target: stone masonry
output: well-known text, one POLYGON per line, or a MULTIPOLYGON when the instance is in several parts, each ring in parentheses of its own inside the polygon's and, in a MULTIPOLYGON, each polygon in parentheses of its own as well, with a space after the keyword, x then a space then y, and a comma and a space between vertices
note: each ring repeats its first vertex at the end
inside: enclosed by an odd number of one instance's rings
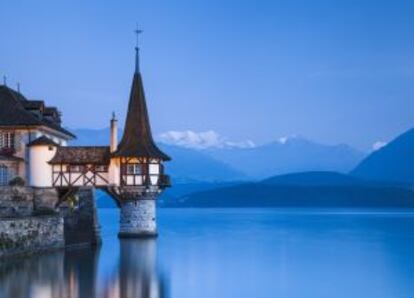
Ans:
POLYGON ((100 243, 99 226, 96 211, 96 206, 94 189, 89 187, 80 188, 75 195, 69 198, 71 202, 67 201, 58 205, 59 197, 55 188, 39 188, 16 186, 1 186, 0 191, 0 258, 5 256, 35 253, 41 251, 59 248, 70 245, 95 245, 100 243))
POLYGON ((34 207, 34 194, 32 188, 22 187, 0 187, 0 218, 11 218, 28 216, 32 215, 34 207))
POLYGON ((100 226, 99 226, 96 208, 95 191, 93 187, 82 187, 77 192, 74 205, 75 206, 69 207, 64 203, 60 209, 60 213, 64 215, 65 223, 65 241, 66 245, 93 245, 101 243, 100 234, 100 226))
POLYGON ((0 257, 17 254, 22 254, 40 251, 56 249, 64 247, 64 236, 63 232, 64 228, 64 222, 62 217, 58 215, 52 216, 44 216, 7 219, 0 219, 0 257))
POLYGON ((148 237, 157 235, 156 217, 156 197, 158 193, 154 192, 150 192, 143 194, 139 197, 140 198, 133 201, 126 201, 121 203, 120 222, 120 228, 119 237, 123 237, 126 238, 131 237, 148 236, 148 237))

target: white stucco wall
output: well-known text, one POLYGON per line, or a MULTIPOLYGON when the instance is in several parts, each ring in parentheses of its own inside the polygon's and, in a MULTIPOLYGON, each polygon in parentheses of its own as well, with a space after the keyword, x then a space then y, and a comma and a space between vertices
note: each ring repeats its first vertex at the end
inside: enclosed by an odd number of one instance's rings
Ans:
POLYGON ((47 163, 52 159, 56 152, 56 146, 40 145, 38 146, 33 146, 29 147, 29 156, 30 164, 29 169, 30 185, 37 187, 52 187, 52 166, 47 163))
POLYGON ((119 159, 115 158, 112 158, 110 162, 109 169, 109 178, 108 180, 110 185, 120 185, 120 163, 119 159))

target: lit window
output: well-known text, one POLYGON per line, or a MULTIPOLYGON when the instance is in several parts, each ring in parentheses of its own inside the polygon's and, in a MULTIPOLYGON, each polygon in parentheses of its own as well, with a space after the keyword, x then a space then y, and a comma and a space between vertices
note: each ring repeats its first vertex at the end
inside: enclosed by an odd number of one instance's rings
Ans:
POLYGON ((15 134, 12 132, 2 132, 4 133, 0 133, 0 148, 14 148, 15 138, 15 134))
POLYGON ((160 169, 159 164, 150 164, 149 167, 149 173, 153 175, 157 175, 160 174, 160 169))

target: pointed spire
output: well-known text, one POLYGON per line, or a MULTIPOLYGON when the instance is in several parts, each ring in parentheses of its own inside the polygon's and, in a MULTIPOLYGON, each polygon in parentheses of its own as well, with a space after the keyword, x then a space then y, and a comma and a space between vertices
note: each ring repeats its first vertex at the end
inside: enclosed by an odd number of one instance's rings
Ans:
POLYGON ((133 78, 127 114, 123 135, 117 150, 114 154, 114 156, 123 157, 142 157, 159 159, 167 161, 171 158, 160 150, 155 143, 152 136, 149 118, 146 103, 144 91, 141 74, 135 73, 133 78))
POLYGON ((135 49, 136 53, 135 58, 135 73, 140 73, 139 49, 139 33, 140 35, 143 31, 139 29, 138 25, 137 24, 137 29, 134 31, 136 35, 136 45, 135 49))
POLYGON ((7 77, 5 74, 3 77, 3 85, 6 86, 7 86, 7 77))
POLYGON ((20 93, 20 84, 21 83, 17 82, 17 92, 20 93))
POLYGON ((166 161, 170 160, 170 157, 161 151, 154 142, 151 131, 145 96, 142 79, 139 68, 139 57, 138 36, 142 31, 138 29, 134 32, 137 34, 136 59, 136 67, 131 89, 129 102, 123 136, 116 150, 112 155, 119 157, 141 157, 158 159, 166 161))

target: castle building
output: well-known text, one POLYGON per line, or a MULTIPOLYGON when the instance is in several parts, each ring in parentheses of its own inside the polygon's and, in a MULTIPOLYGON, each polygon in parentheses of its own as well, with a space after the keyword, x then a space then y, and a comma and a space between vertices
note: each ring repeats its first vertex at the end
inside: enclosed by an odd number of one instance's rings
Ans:
POLYGON ((117 121, 114 115, 110 122, 109 146, 68 146, 67 142, 76 137, 61 126, 60 114, 56 108, 46 106, 43 101, 28 100, 20 93, 4 85, 0 87, 0 184, 6 185, 17 176, 23 178, 29 186, 37 188, 56 188, 62 201, 81 187, 92 187, 104 190, 114 198, 121 210, 120 228, 119 237, 153 236, 157 234, 156 223, 156 198, 162 190, 170 185, 169 176, 165 175, 163 163, 171 158, 161 151, 155 143, 152 136, 142 78, 139 68, 139 48, 135 47, 136 61, 123 136, 118 145, 117 136, 117 121))
POLYGON ((48 107, 43 100, 28 100, 19 92, 13 90, 5 85, 0 85, 0 185, 6 185, 16 177, 20 177, 27 181, 31 181, 30 170, 30 155, 29 145, 46 139, 51 143, 61 146, 66 146, 68 141, 76 137, 61 126, 61 116, 56 107, 48 107))

